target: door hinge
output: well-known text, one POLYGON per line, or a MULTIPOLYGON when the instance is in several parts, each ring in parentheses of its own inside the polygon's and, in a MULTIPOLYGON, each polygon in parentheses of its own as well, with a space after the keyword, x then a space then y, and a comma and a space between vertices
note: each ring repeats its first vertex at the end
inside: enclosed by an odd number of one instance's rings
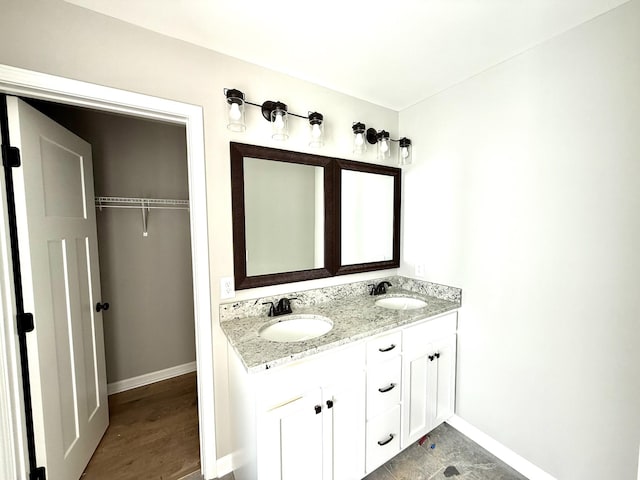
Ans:
POLYGON ((45 467, 37 467, 37 468, 31 471, 29 476, 29 480, 46 480, 46 476, 45 467))
POLYGON ((21 334, 32 332, 34 329, 34 319, 33 314, 29 313, 23 313, 17 315, 17 321, 18 333, 21 334))
POLYGON ((2 152, 3 166, 8 167, 15 168, 21 166, 20 151, 17 147, 13 147, 6 145, 2 145, 2 152))

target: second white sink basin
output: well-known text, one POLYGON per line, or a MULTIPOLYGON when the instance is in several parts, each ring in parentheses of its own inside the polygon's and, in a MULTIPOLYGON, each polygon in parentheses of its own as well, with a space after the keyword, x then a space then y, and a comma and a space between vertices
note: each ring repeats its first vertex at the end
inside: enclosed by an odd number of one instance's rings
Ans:
POLYGON ((421 308, 426 306, 427 304, 424 300, 417 298, 412 297, 396 296, 392 296, 379 299, 375 301, 375 305, 381 307, 389 309, 402 310, 408 310, 421 308))
POLYGON ((328 318, 320 315, 302 314, 292 314, 273 321, 262 326, 259 330, 259 335, 268 340, 278 342, 292 342, 308 340, 322 335, 330 331, 333 327, 333 322, 328 318))

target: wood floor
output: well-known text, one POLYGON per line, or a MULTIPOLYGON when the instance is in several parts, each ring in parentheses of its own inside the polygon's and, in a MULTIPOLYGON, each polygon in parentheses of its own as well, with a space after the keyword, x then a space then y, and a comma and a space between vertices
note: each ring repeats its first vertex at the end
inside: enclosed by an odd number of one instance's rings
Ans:
POLYGON ((197 403, 196 374, 192 373, 113 395, 109 396, 110 426, 82 476, 82 480, 175 480, 200 469, 200 464, 197 403))

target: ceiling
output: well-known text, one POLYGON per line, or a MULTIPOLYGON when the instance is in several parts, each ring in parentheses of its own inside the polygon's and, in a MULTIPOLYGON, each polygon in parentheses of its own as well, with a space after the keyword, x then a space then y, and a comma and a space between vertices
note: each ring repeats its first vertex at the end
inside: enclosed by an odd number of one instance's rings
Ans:
POLYGON ((617 6, 629 0, 405 0, 385 1, 325 0, 312 2, 296 0, 64 0, 70 3, 102 13, 162 34, 201 46, 305 80, 399 111, 617 6))

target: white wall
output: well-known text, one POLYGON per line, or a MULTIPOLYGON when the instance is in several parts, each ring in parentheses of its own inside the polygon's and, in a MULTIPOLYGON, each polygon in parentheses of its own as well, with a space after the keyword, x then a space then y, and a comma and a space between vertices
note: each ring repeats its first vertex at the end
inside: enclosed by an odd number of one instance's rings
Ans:
MULTIPOLYGON (((309 152, 305 121, 293 118, 290 123, 290 139, 285 145, 270 140, 270 126, 261 116, 259 109, 247 106, 247 132, 240 134, 226 131, 224 87, 234 87, 244 91, 249 101, 282 100, 294 112, 320 111, 326 116, 325 145, 320 154, 351 159, 352 122, 361 121, 379 128, 386 128, 395 138, 398 116, 396 112, 222 55, 147 31, 57 0, 44 2, 36 0, 3 0, 0 18, 0 63, 203 106, 204 112, 212 289, 215 361, 216 429, 219 458, 229 453, 226 348, 226 339, 218 326, 219 278, 233 275, 229 140, 309 152)), ((386 273, 372 273, 306 282, 295 286, 286 285, 243 291, 237 298, 252 298, 258 296, 376 277, 386 273)), ((369 152, 364 161, 374 161, 374 152, 369 152)))
POLYGON ((400 130, 414 141, 414 164, 405 172, 403 258, 400 274, 413 275, 415 263, 425 263, 427 279, 462 287, 464 296, 460 321, 457 413, 465 420, 561 480, 636 479, 640 430, 640 79, 640 2, 635 0, 401 112, 400 130))

